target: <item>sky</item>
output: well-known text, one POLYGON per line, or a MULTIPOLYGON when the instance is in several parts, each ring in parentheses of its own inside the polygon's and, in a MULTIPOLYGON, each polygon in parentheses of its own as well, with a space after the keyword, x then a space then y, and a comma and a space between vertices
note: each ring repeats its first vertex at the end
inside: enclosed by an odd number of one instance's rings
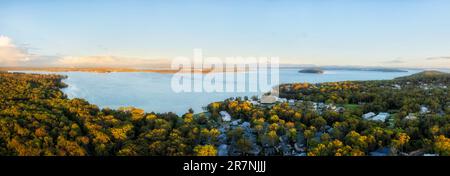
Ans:
POLYGON ((136 64, 159 60, 172 59, 178 56, 192 57, 194 48, 201 48, 205 56, 228 57, 238 56, 247 57, 279 57, 282 63, 328 65, 345 65, 434 68, 450 68, 450 1, 446 0, 315 0, 305 1, 259 0, 240 1, 236 0, 213 1, 199 0, 147 1, 91 0, 64 1, 42 0, 0 0, 0 65, 93 65, 136 64))

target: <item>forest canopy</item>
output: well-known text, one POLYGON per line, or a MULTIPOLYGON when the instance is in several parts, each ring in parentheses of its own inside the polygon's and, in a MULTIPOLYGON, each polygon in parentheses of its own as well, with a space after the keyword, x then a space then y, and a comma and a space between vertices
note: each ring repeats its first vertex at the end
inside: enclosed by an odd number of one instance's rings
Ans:
POLYGON ((258 103, 258 98, 239 97, 211 103, 205 108, 205 112, 196 113, 191 110, 180 116, 170 112, 166 113, 145 112, 139 108, 127 107, 117 109, 101 108, 82 99, 68 99, 61 89, 67 86, 62 81, 65 76, 0 72, 0 155, 18 156, 66 156, 131 156, 135 155, 152 156, 171 156, 194 155, 202 156, 219 155, 267 155, 350 156, 371 155, 384 151, 390 155, 412 155, 425 154, 450 155, 450 74, 438 72, 424 72, 391 80, 379 81, 350 81, 313 84, 305 83, 280 84, 280 97, 290 101, 280 101, 270 105, 258 103), (363 118, 365 114, 389 114, 386 120, 370 120, 363 118), (224 111, 232 117, 231 122, 223 121, 224 111))

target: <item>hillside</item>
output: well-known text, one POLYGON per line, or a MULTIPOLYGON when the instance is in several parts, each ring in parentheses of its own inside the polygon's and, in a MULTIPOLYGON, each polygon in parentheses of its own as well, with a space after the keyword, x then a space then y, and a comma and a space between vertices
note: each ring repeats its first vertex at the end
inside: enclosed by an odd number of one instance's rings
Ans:
POLYGON ((396 78, 395 80, 412 81, 418 81, 430 83, 430 82, 449 83, 450 81, 450 73, 443 72, 437 71, 425 71, 421 72, 408 76, 396 78))

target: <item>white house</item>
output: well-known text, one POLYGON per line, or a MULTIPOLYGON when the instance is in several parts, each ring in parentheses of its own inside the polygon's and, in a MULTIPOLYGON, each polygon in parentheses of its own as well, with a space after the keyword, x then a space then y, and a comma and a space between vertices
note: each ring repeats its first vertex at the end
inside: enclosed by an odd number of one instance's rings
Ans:
POLYGON ((414 115, 416 114, 410 113, 403 119, 412 120, 417 119, 417 116, 414 115))
POLYGON ((238 126, 241 121, 241 119, 238 119, 233 121, 230 123, 232 126, 238 126))
POLYGON ((316 102, 312 102, 312 108, 315 110, 319 109, 318 108, 318 104, 316 102))
POLYGON ((257 106, 260 104, 258 103, 260 102, 256 101, 250 100, 252 101, 249 101, 252 105, 257 106))
POLYGON ((328 109, 332 110, 336 110, 337 107, 335 105, 331 104, 327 104, 326 107, 328 109))
POLYGON ((420 109, 420 113, 423 114, 429 113, 429 111, 427 107, 423 106, 421 106, 420 109))
POLYGON ((219 113, 221 116, 223 121, 227 122, 231 121, 231 117, 229 113, 225 111, 220 111, 219 113))
POLYGON ((243 122, 240 126, 243 128, 250 129, 251 124, 248 122, 243 122))
POLYGON ((289 105, 295 105, 295 100, 291 99, 289 99, 288 102, 289 105))
POLYGON ((379 114, 371 118, 371 120, 378 121, 383 121, 383 122, 391 115, 388 113, 384 112, 380 112, 379 114))
POLYGON ((363 113, 362 118, 367 119, 371 118, 376 115, 374 112, 370 112, 365 114, 364 115, 363 113))
POLYGON ((285 98, 278 98, 278 102, 279 101, 284 103, 289 101, 285 98))

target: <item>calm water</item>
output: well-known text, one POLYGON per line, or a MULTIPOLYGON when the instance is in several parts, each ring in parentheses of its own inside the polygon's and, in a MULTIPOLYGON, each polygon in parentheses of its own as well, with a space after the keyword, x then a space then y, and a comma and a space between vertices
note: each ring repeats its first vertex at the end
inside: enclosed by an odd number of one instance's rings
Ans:
MULTIPOLYGON (((106 73, 72 72, 63 72, 58 74, 68 75, 68 79, 63 81, 70 86, 62 90, 67 94, 69 98, 83 98, 101 107, 105 107, 116 108, 126 106, 132 106, 144 109, 148 112, 174 112, 178 114, 185 113, 190 107, 196 112, 202 111, 202 107, 214 101, 220 101, 230 97, 260 95, 262 92, 220 93, 174 93, 171 87, 172 74, 146 73, 106 73)), ((408 70, 408 72, 386 72, 364 71, 333 70, 327 71, 323 74, 315 74, 299 73, 297 69, 280 69, 280 83, 305 82, 315 83, 324 82, 354 80, 376 80, 391 79, 396 77, 408 75, 419 72, 421 70, 408 70)))

